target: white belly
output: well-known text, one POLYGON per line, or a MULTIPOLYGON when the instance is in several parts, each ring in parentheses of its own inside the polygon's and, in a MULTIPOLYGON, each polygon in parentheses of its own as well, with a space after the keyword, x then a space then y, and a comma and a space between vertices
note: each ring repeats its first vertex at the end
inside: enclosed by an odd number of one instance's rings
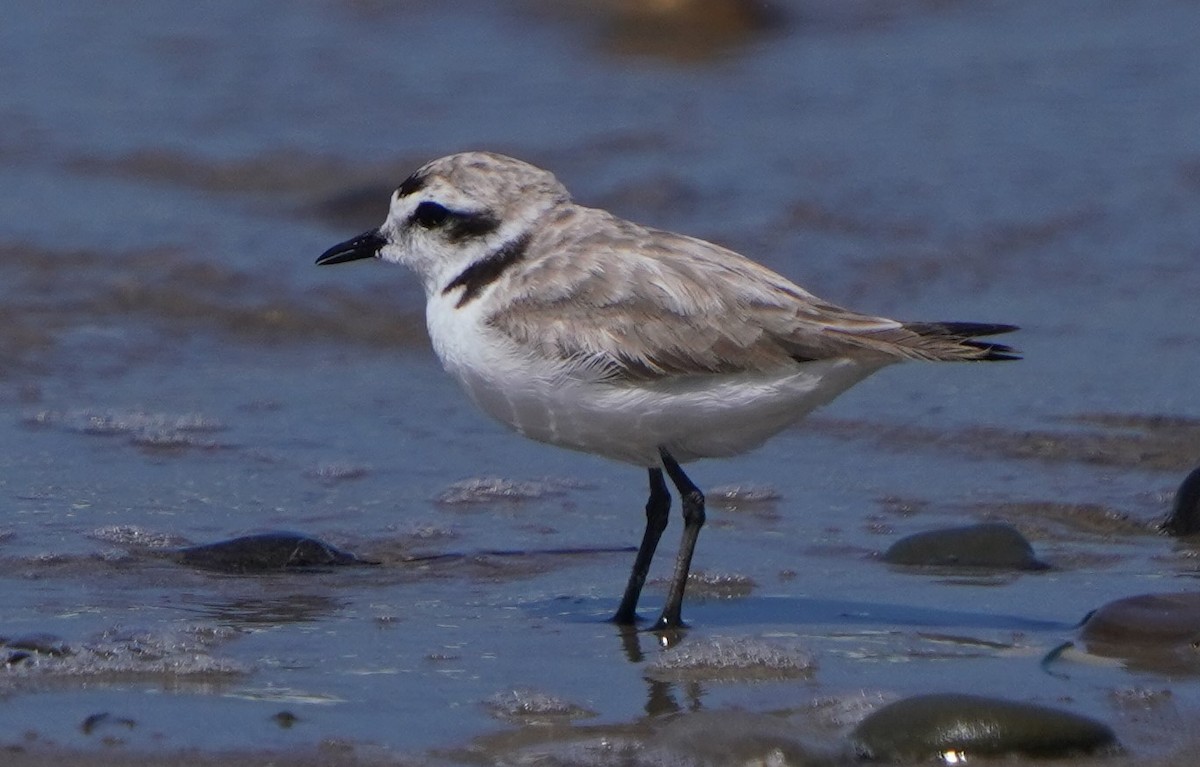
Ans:
POLYGON ((847 359, 807 364, 790 375, 771 378, 760 376, 708 377, 647 386, 527 379, 524 386, 500 385, 494 379, 478 374, 459 377, 471 397, 483 410, 529 438, 642 466, 659 466, 658 448, 663 447, 680 462, 739 454, 752 449, 873 372, 847 359))
POLYGON ((567 448, 596 454, 641 466, 658 466, 660 446, 681 462, 710 457, 730 456, 750 450, 828 401, 883 366, 843 358, 804 363, 775 375, 753 374, 688 377, 639 385, 607 383, 564 375, 563 369, 541 360, 520 359, 502 339, 487 336, 488 331, 458 317, 451 327, 438 325, 440 311, 428 315, 434 346, 445 367, 461 383, 473 401, 487 413, 526 437, 567 448))

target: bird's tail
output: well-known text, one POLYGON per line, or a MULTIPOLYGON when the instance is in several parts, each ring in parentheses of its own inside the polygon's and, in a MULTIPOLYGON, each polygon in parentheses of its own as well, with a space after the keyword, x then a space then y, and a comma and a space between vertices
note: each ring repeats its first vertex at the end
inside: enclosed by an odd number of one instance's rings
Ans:
POLYGON ((920 342, 913 345, 915 351, 920 350, 919 356, 929 359, 940 360, 995 361, 1021 359, 1018 351, 1007 345, 986 341, 974 340, 979 337, 1003 334, 1018 330, 1016 325, 963 322, 916 322, 903 324, 904 329, 920 337, 920 342))

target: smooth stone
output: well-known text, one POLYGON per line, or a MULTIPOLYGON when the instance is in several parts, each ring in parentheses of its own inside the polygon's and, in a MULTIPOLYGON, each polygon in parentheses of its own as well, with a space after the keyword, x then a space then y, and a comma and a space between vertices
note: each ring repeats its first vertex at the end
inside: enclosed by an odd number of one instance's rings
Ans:
POLYGON ((281 729, 289 729, 295 725, 300 720, 295 714, 287 710, 282 710, 270 717, 281 729))
POLYGON ((1200 593, 1165 593, 1136 595, 1105 604, 1087 617, 1080 631, 1080 637, 1089 653, 1103 657, 1120 659, 1127 668, 1176 675, 1182 674, 1192 676, 1200 672, 1200 659, 1195 650, 1200 641, 1200 593))
POLYGON ((1115 643, 1145 643, 1172 644, 1190 642, 1200 637, 1200 593, 1143 594, 1124 598, 1106 604, 1094 611, 1087 619, 1080 634, 1085 640, 1115 643))
POLYGON ((62 638, 53 634, 42 632, 38 632, 1 640, 0 644, 12 650, 24 651, 52 657, 61 657, 71 654, 70 648, 62 638))
POLYGON ((1045 706, 965 694, 927 694, 900 700, 875 711, 856 727, 851 737, 858 752, 865 758, 925 760, 953 755, 956 759, 1013 754, 1040 757, 1057 757, 1106 749, 1119 749, 1115 734, 1107 725, 1084 716, 1045 706))
POLYGON ((169 555, 181 564, 206 569, 237 573, 303 568, 320 568, 334 566, 373 565, 378 563, 362 559, 311 536, 287 532, 273 532, 240 537, 215 543, 175 549, 169 555))
POLYGON ((86 735, 90 735, 100 728, 117 726, 132 730, 137 726, 137 722, 131 718, 125 717, 117 717, 107 712, 101 712, 87 717, 80 723, 80 730, 86 735))
POLYGON ((1011 525, 1000 523, 986 523, 976 525, 927 531, 908 536, 894 543, 883 555, 883 560, 891 564, 913 566, 968 567, 1031 570, 1047 569, 1046 565, 1037 559, 1029 542, 1011 525))
POLYGON ((1161 529, 1171 535, 1178 536, 1192 535, 1200 532, 1200 467, 1190 473, 1182 482, 1175 495, 1171 513, 1165 522, 1161 525, 1161 529))

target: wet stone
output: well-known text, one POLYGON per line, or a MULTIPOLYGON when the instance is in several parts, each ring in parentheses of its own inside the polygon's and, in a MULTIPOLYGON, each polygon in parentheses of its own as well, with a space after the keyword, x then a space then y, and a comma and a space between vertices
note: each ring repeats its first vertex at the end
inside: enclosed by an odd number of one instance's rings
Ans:
POLYGON ((1187 475, 1176 492, 1171 512, 1167 520, 1162 524, 1161 529, 1168 534, 1176 536, 1190 536, 1200 532, 1200 466, 1187 475))
POLYGON ((241 573, 339 566, 358 566, 379 564, 341 550, 319 539, 297 533, 273 532, 240 537, 220 542, 175 549, 170 552, 170 557, 183 565, 232 573, 241 573))
POLYGON ((1082 637, 1089 642, 1148 644, 1189 644, 1200 640, 1200 593, 1140 594, 1105 604, 1088 617, 1081 631, 1082 637))
POLYGON ((292 711, 282 710, 273 715, 271 718, 281 729, 290 729, 300 720, 292 711))
POLYGON ((940 529, 910 535, 894 543, 883 555, 884 561, 894 565, 949 567, 965 567, 1028 570, 1046 569, 1046 565, 1037 559, 1029 542, 1012 526, 1000 523, 989 523, 961 527, 940 529))
POLYGON ((1046 706, 966 694, 927 694, 904 699, 885 706, 867 717, 856 727, 851 736, 857 751, 866 758, 885 760, 902 759, 917 760, 936 759, 960 761, 980 757, 1018 754, 1046 758, 1119 749, 1115 734, 1107 725, 1084 716, 1046 706))
POLYGON ((127 717, 117 717, 107 712, 101 712, 87 716, 80 724, 80 730, 86 735, 90 735, 101 729, 118 727, 131 730, 136 727, 136 721, 127 717))
POLYGON ((59 657, 71 654, 69 646, 61 637, 48 633, 38 632, 7 639, 0 641, 0 645, 11 651, 23 651, 51 657, 59 657))
POLYGON ((865 717, 885 703, 889 699, 877 692, 871 693, 861 691, 856 693, 851 693, 826 697, 819 697, 812 702, 812 711, 819 722, 832 729, 844 729, 861 722, 865 717))

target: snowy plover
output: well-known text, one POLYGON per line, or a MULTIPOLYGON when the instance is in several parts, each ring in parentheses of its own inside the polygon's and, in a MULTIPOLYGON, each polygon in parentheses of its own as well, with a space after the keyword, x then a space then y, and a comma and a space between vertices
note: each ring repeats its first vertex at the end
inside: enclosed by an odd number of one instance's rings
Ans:
POLYGON ((1005 324, 904 322, 862 314, 827 303, 765 267, 710 242, 634 224, 597 209, 578 206, 552 174, 524 162, 497 154, 470 152, 439 158, 416 171, 394 191, 384 225, 327 250, 316 263, 333 264, 371 257, 409 266, 425 284, 427 329, 442 364, 483 411, 529 438, 648 468, 650 489, 645 532, 615 622, 635 623, 637 602, 671 506, 664 470, 681 496, 684 530, 665 606, 654 628, 681 627, 681 606, 695 543, 705 519, 704 498, 679 465, 696 459, 732 455, 748 451, 880 368, 902 360, 1016 360, 1010 347, 973 339, 1015 330, 1005 324))

